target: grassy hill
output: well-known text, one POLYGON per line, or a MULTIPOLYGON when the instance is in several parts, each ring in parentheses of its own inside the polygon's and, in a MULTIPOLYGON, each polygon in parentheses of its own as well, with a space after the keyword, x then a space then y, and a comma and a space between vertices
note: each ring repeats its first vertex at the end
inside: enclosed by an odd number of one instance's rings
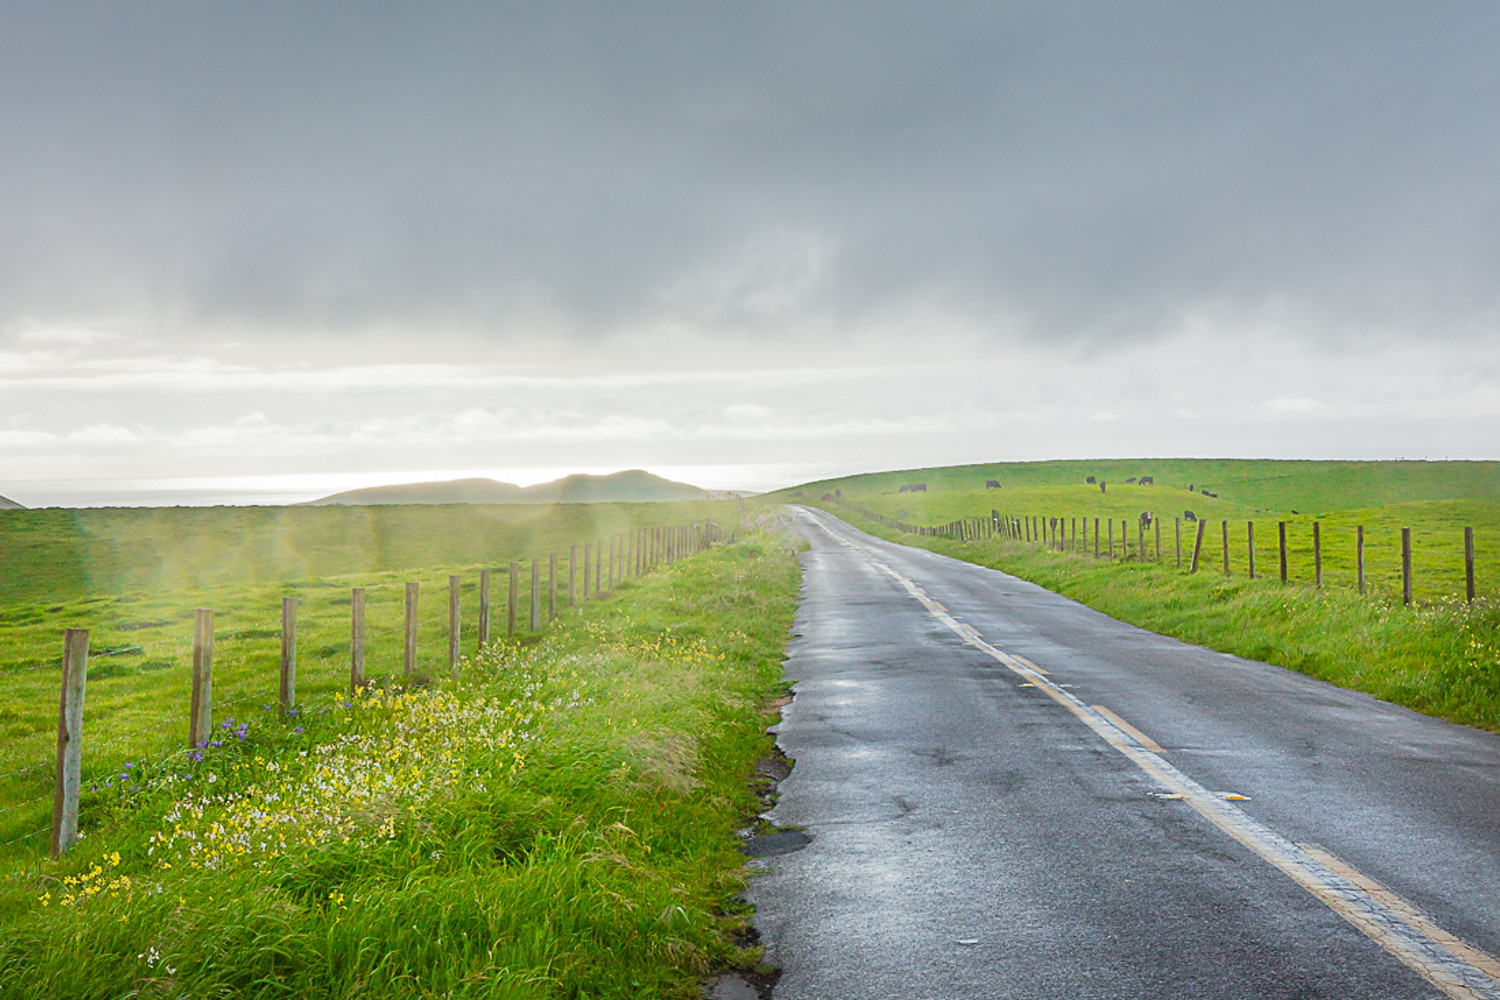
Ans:
POLYGON ((680 502, 706 499, 706 492, 698 487, 665 479, 640 470, 631 470, 603 476, 577 474, 554 481, 527 487, 481 478, 384 486, 343 492, 309 502, 303 506, 410 504, 523 503, 680 502))
POLYGON ((930 492, 985 491, 985 481, 996 480, 1002 491, 1030 487, 1078 486, 1082 497, 1087 476, 1105 480, 1111 489, 1130 488, 1126 480, 1151 475, 1157 492, 1174 491, 1188 508, 1207 490, 1238 511, 1294 511, 1311 514, 1431 500, 1500 499, 1500 462, 1379 461, 1375 462, 1212 459, 1145 459, 999 463, 930 468, 855 476, 816 482, 771 494, 772 498, 787 499, 798 493, 815 497, 833 489, 866 496, 897 492, 901 484, 926 482, 930 492), (1189 503, 1185 495, 1190 487, 1197 496, 1189 503))

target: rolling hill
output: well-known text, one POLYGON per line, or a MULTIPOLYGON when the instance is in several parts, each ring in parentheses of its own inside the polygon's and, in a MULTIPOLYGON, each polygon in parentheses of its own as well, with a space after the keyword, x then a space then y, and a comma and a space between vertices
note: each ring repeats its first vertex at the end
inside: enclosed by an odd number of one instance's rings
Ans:
POLYGON ((630 470, 605 476, 579 474, 546 483, 525 487, 483 478, 395 485, 348 491, 307 502, 307 506, 410 504, 501 503, 544 504, 549 503, 660 502, 703 500, 708 494, 698 487, 665 479, 640 470, 630 470))

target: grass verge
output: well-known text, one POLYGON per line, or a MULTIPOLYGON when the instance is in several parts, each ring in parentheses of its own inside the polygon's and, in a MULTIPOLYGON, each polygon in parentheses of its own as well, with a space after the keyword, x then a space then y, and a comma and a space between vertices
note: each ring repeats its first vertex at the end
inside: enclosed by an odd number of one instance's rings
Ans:
POLYGON ((0 891, 0 995, 33 997, 200 996, 297 997, 692 997, 709 969, 753 964, 758 954, 735 943, 748 918, 736 900, 744 875, 735 829, 757 806, 746 776, 771 746, 760 706, 781 688, 780 662, 796 605, 798 570, 786 535, 762 531, 624 585, 607 601, 570 611, 537 642, 500 642, 464 665, 463 682, 395 689, 352 700, 331 696, 298 717, 225 720, 217 746, 122 769, 113 796, 90 816, 85 838, 66 859, 11 872, 0 891))

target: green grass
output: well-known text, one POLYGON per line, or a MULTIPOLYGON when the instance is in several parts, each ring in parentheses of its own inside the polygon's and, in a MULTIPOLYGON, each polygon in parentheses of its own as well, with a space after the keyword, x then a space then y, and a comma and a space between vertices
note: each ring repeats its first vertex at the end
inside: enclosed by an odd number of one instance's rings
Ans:
MULTIPOLYGON (((726 503, 485 507, 435 506, 348 508, 7 511, 10 538, 59 553, 58 566, 90 564, 90 549, 106 537, 116 549, 111 581, 151 585, 121 592, 0 604, 0 863, 39 842, 34 834, 50 821, 63 629, 90 628, 90 671, 85 703, 84 778, 91 782, 116 773, 122 763, 186 742, 191 684, 193 609, 215 608, 214 716, 261 712, 278 697, 281 598, 298 597, 298 689, 301 700, 330 697, 348 688, 350 589, 366 588, 367 670, 374 676, 402 670, 404 582, 416 581, 421 589, 418 669, 431 674, 446 670, 448 575, 463 575, 461 602, 465 652, 475 652, 479 569, 523 559, 518 628, 528 625, 530 557, 542 556, 544 609, 548 551, 559 551, 559 577, 566 582, 568 547, 586 545, 609 532, 713 518, 728 529, 738 520, 738 507, 726 503), (90 525, 91 539, 56 531, 60 512, 90 525), (359 546, 373 544, 360 526, 378 525, 383 543, 372 552, 359 546), (303 570, 328 574, 298 578, 303 570)), ((507 584, 503 573, 491 574, 492 635, 505 632, 507 584)))
POLYGON ((547 552, 644 525, 725 519, 733 504, 705 502, 664 504, 460 504, 347 507, 143 508, 0 510, 0 606, 42 607, 85 597, 150 592, 183 592, 224 585, 244 585, 452 565, 495 565, 501 560, 547 552))
POLYGON ((35 861, 13 871, 0 892, 0 996, 255 996, 694 997, 706 970, 755 962, 758 954, 735 943, 746 922, 736 828, 757 806, 746 776, 770 747, 761 706, 781 689, 780 661, 796 605, 798 571, 785 535, 760 532, 626 583, 608 600, 568 610, 540 639, 500 642, 464 664, 462 684, 442 680, 348 708, 339 688, 310 691, 302 716, 284 721, 256 708, 242 738, 237 723, 201 762, 166 754, 86 801, 85 838, 61 863, 35 861))

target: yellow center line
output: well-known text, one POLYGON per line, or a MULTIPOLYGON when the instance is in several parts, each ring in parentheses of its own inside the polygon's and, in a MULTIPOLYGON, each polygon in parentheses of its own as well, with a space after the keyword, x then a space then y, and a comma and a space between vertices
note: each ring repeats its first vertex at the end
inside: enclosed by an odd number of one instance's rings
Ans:
POLYGON ((1151 752, 1165 755, 1165 750, 1153 740, 1127 722, 1113 711, 1102 705, 1093 705, 1092 709, 1101 714, 1119 728, 1132 736, 1142 747, 1151 752))
POLYGON ((1086 704, 1052 681, 1032 662, 999 649, 956 620, 913 581, 879 560, 873 552, 834 535, 840 542, 863 553, 875 566, 898 582, 936 618, 961 637, 1045 693, 1168 790, 1164 798, 1180 798, 1205 819, 1296 882, 1388 952, 1455 1000, 1500 1000, 1500 965, 1493 957, 1446 932, 1405 901, 1318 847, 1293 843, 1185 775, 1160 756, 1162 749, 1110 710, 1086 704))

